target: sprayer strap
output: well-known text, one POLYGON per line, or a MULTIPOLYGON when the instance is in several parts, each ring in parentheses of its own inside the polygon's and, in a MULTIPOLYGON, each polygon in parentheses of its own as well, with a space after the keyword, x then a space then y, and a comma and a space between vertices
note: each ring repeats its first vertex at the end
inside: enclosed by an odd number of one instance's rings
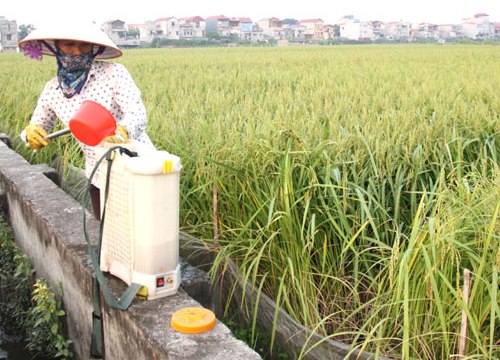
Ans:
MULTIPOLYGON (((99 268, 100 267, 94 267, 94 276, 99 286, 102 291, 103 296, 107 304, 112 308, 120 310, 125 310, 129 307, 133 300, 135 296, 142 286, 142 285, 134 283, 130 284, 126 290, 121 296, 119 301, 116 300, 110 290, 107 279, 99 268)), ((91 255, 92 263, 100 266, 95 255, 95 253, 91 255)), ((101 298, 98 295, 97 299, 101 298)))
POLYGON ((111 154, 116 150, 127 153, 130 156, 138 156, 123 147, 117 146, 110 149, 99 159, 94 168, 88 181, 88 189, 90 188, 92 179, 98 167, 104 158, 107 158, 108 163, 105 192, 105 198, 102 215, 98 247, 98 253, 92 248, 86 226, 86 204, 82 204, 84 233, 87 244, 89 257, 90 257, 94 271, 93 298, 93 304, 94 308, 92 318, 91 354, 93 358, 102 359, 104 347, 103 342, 102 317, 100 296, 102 288, 102 293, 107 304, 112 308, 120 310, 125 310, 129 307, 138 291, 141 289, 142 285, 134 283, 130 284, 126 290, 122 295, 119 301, 115 299, 110 290, 108 284, 107 279, 100 269, 100 255, 103 232, 103 227, 105 216, 105 206, 108 193, 112 162, 112 158, 111 154))
POLYGON ((100 294, 99 285, 96 279, 94 277, 93 282, 93 303, 94 309, 92 315, 92 323, 91 346, 90 353, 93 359, 103 359, 103 327, 101 313, 100 299, 100 294))
POLYGON ((102 157, 106 157, 108 166, 107 167, 106 180, 103 209, 101 219, 99 240, 98 249, 98 258, 92 261, 93 263, 98 265, 95 271, 95 275, 102 289, 104 298, 109 306, 114 309, 125 310, 129 307, 135 296, 142 286, 135 283, 130 284, 126 291, 122 295, 119 301, 116 301, 109 288, 106 278, 100 269, 100 253, 101 249, 106 211, 106 205, 109 192, 109 185, 110 181, 112 164, 113 160, 112 151, 107 151, 102 157))
MULTIPOLYGON (((92 179, 98 167, 105 157, 108 163, 106 177, 105 196, 100 227, 99 241, 97 249, 97 254, 91 246, 86 228, 85 213, 85 206, 83 207, 84 217, 84 227, 85 237, 87 241, 89 255, 91 259, 94 270, 94 276, 103 293, 104 298, 109 306, 112 308, 120 310, 125 310, 129 307, 135 296, 141 287, 141 285, 134 283, 130 284, 126 291, 124 292, 119 301, 115 299, 110 290, 106 278, 100 269, 100 255, 103 233, 103 226, 105 219, 106 210, 105 206, 108 194, 112 163, 112 155, 115 150, 126 153, 130 156, 136 156, 137 154, 131 152, 127 149, 119 146, 115 146, 106 151, 98 161, 95 166, 88 181, 88 187, 90 188, 92 179)), ((97 296, 97 300, 99 300, 100 296, 97 296)))

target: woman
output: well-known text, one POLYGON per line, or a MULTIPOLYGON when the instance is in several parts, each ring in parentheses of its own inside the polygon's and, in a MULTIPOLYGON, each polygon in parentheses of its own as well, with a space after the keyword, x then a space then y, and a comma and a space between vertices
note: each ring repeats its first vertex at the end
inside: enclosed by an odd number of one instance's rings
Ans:
MULTIPOLYGON (((69 122, 84 100, 92 100, 99 103, 109 110, 117 122, 117 135, 104 140, 109 142, 132 141, 150 149, 155 149, 145 131, 147 120, 145 107, 142 101, 140 91, 129 73, 123 65, 111 62, 95 61, 116 58, 122 56, 122 51, 93 23, 73 24, 65 25, 40 27, 18 43, 19 47, 26 55, 39 60, 45 55, 55 56, 57 63, 57 75, 46 84, 39 98, 29 124, 20 136, 32 149, 39 150, 50 143, 44 138, 59 118, 67 127, 69 122)), ((89 178, 98 158, 94 147, 79 143, 85 155, 85 174, 89 178)), ((94 215, 100 219, 100 200, 98 175, 92 179, 92 184, 90 192, 94 215)))

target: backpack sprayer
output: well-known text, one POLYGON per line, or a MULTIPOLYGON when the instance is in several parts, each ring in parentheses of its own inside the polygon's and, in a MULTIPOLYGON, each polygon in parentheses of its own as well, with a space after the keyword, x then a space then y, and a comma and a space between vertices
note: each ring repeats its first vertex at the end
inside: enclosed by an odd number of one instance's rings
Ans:
MULTIPOLYGON (((126 311, 137 294, 141 298, 151 300, 175 294, 180 286, 179 241, 179 180, 182 167, 179 157, 164 151, 149 150, 141 153, 140 144, 126 144, 110 147, 109 144, 99 145, 106 137, 115 135, 116 122, 112 114, 101 105, 93 101, 85 100, 69 123, 69 128, 49 134, 45 139, 52 139, 70 133, 81 142, 95 148, 100 157, 88 180, 89 188, 98 168, 100 172, 101 220, 99 244, 97 251, 91 247, 86 226, 85 206, 83 206, 83 217, 84 231, 89 253, 94 269, 94 304, 91 354, 95 357, 101 357, 103 350, 100 299, 100 291, 110 307, 126 311), (111 293, 103 271, 116 276, 129 285, 118 302, 111 293)), ((179 331, 196 333, 211 329, 216 323, 215 318, 209 310, 201 308, 195 308, 176 313, 172 320, 172 326, 179 331), (199 325, 200 318, 204 324, 199 325)))
POLYGON ((113 116, 105 107, 94 101, 85 100, 69 122, 69 128, 52 133, 46 137, 52 139, 70 133, 83 143, 90 146, 96 146, 95 150, 99 158, 89 180, 89 185, 99 166, 101 175, 99 180, 101 192, 101 229, 98 260, 93 266, 118 277, 130 286, 135 283, 141 285, 139 295, 145 299, 154 299, 175 294, 180 284, 179 245, 179 177, 182 167, 179 157, 164 151, 149 150, 141 153, 140 144, 126 144, 110 147, 116 144, 101 143, 106 137, 114 135, 116 130, 116 122, 113 116))

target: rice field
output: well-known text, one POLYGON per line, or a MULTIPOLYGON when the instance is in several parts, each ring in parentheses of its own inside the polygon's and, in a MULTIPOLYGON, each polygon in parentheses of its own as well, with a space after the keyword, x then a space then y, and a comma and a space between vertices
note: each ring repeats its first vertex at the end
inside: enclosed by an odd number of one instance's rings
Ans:
MULTIPOLYGON (((500 253, 500 47, 493 45, 389 45, 377 46, 187 49, 150 49, 127 51, 122 59, 141 89, 149 119, 148 132, 157 146, 180 156, 184 167, 181 179, 181 229, 202 239, 207 247, 218 253, 212 276, 217 276, 226 258, 233 258, 239 265, 242 275, 283 307, 295 319, 331 339, 353 343, 351 348, 396 358, 443 359, 460 355, 460 343, 466 343, 465 356, 471 359, 500 357, 500 296, 499 287, 500 253), (460 340, 462 310, 469 317, 466 341, 460 340), (464 297, 464 269, 471 271, 470 296, 464 297)), ((55 60, 48 58, 38 63, 19 54, 0 54, 0 115, 3 133, 18 134, 27 122, 45 82, 55 74, 55 60)), ((71 138, 61 138, 34 155, 18 144, 17 149, 33 162, 49 161, 54 153, 63 154, 68 161, 81 166, 81 157, 71 138)))

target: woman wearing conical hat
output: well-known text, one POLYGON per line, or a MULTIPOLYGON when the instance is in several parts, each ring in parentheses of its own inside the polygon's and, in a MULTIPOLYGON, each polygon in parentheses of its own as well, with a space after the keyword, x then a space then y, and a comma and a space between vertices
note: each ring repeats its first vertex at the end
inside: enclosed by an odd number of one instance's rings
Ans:
MULTIPOLYGON (((101 60, 113 59, 122 56, 122 52, 100 28, 91 22, 85 23, 72 22, 65 25, 58 23, 42 27, 32 32, 17 45, 29 57, 40 60, 44 54, 55 57, 57 64, 57 75, 47 82, 39 98, 29 124, 20 136, 35 150, 41 149, 50 142, 45 137, 59 118, 67 127, 71 118, 78 110, 83 101, 92 100, 104 106, 114 117, 117 123, 117 135, 106 139, 108 142, 132 141, 148 148, 155 149, 145 131, 147 123, 146 110, 142 100, 140 91, 126 68, 121 64, 101 60)), ((95 165, 97 157, 94 147, 80 143, 85 156, 85 174, 89 177, 95 165)), ((94 214, 98 219, 100 213, 98 176, 92 179, 91 198, 94 214)))

